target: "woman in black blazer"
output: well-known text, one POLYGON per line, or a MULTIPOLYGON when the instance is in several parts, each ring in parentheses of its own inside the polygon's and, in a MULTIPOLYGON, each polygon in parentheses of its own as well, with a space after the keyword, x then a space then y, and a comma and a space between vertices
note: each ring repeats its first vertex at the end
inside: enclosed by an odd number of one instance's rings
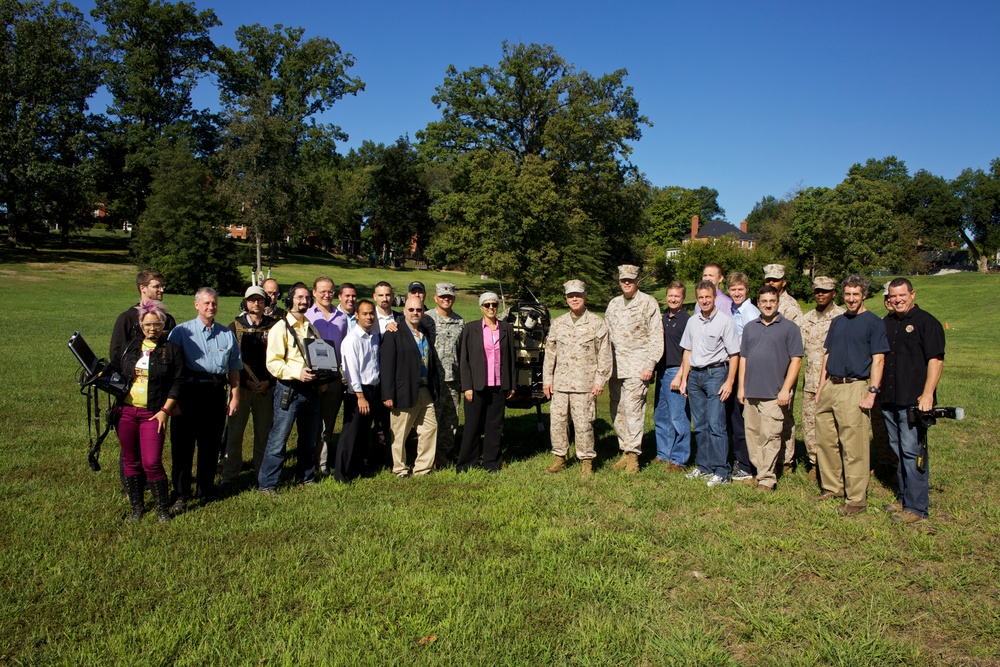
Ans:
POLYGON ((464 402, 465 423, 462 442, 456 466, 458 473, 477 465, 481 454, 484 468, 491 473, 499 472, 502 464, 501 451, 505 400, 513 395, 515 386, 514 362, 514 336, 511 324, 497 319, 499 299, 494 292, 486 292, 480 296, 479 302, 484 318, 469 322, 463 328, 460 343, 460 371, 464 402), (494 375, 488 378, 488 355, 500 363, 493 363, 494 375))

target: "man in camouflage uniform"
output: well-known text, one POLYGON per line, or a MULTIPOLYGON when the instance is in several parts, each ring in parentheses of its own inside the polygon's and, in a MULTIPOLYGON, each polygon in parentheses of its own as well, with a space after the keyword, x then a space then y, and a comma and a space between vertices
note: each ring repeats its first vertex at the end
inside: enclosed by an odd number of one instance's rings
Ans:
POLYGON ((571 280, 563 285, 570 312, 559 317, 552 323, 545 344, 543 372, 543 391, 546 397, 551 399, 551 442, 555 460, 545 473, 556 473, 565 467, 569 444, 568 430, 571 417, 575 432, 576 457, 581 461, 581 477, 589 477, 592 473, 593 460, 596 456, 593 424, 596 414, 596 398, 603 393, 604 385, 611 376, 612 362, 611 346, 607 326, 600 317, 588 311, 585 304, 585 285, 583 281, 571 280))
MULTIPOLYGON (((769 264, 764 267, 764 284, 775 287, 779 293, 778 311, 782 317, 801 327, 802 323, 803 313, 795 298, 786 292, 785 266, 780 264, 769 264)), ((795 427, 794 412, 791 407, 785 414, 785 421, 783 425, 782 438, 784 453, 784 471, 789 472, 793 471, 795 451, 795 427)), ((794 405, 794 387, 790 404, 794 405)))
POLYGON ((452 311, 455 297, 455 286, 451 283, 436 283, 435 295, 436 308, 428 311, 423 317, 422 324, 428 329, 435 348, 437 360, 440 364, 437 375, 438 381, 438 389, 434 407, 438 426, 437 437, 436 464, 440 467, 448 465, 458 424, 457 410, 461 404, 461 386, 458 356, 459 342, 464 325, 464 319, 452 311))
POLYGON ((663 332, 659 305, 655 298, 638 290, 638 267, 633 265, 618 266, 622 295, 614 298, 607 308, 605 318, 612 344, 614 364, 609 386, 610 410, 623 457, 611 467, 634 475, 639 469, 638 457, 641 452, 648 384, 652 380, 655 366, 663 352, 663 332))
POLYGON ((816 408, 815 396, 822 369, 824 353, 824 343, 832 320, 846 311, 835 302, 837 282, 830 277, 820 276, 813 279, 813 290, 816 307, 803 315, 801 325, 806 361, 805 377, 803 389, 802 422, 809 467, 809 479, 816 480, 816 424, 815 420, 816 408))

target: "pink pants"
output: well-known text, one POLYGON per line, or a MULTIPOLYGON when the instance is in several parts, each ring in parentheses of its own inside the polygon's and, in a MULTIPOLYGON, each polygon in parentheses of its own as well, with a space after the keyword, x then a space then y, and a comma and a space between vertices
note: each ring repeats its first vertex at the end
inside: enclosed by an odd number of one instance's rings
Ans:
POLYGON ((159 422, 152 418, 155 414, 148 409, 131 406, 123 406, 121 418, 118 425, 117 432, 121 447, 121 453, 125 477, 140 475, 145 471, 147 481, 151 482, 166 478, 162 457, 165 439, 165 432, 158 432, 159 422))

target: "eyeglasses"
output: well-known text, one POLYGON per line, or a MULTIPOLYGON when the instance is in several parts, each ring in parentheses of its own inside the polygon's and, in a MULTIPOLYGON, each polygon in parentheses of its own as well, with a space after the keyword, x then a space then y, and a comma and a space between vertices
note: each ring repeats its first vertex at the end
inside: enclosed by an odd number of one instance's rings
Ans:
POLYGON ((408 308, 407 307, 406 312, 413 313, 420 313, 424 312, 424 308, 408 308))
POLYGON ((317 291, 317 294, 322 295, 328 296, 332 296, 334 295, 334 291, 330 290, 325 290, 323 291, 317 291))
POLYGON ((496 302, 489 302, 491 303, 486 303, 482 304, 481 308, 491 309, 495 309, 499 306, 496 302))
POLYGON ((144 322, 140 325, 145 328, 161 328, 165 325, 161 322, 144 322))
POLYGON ((165 290, 165 285, 161 284, 157 284, 151 283, 145 286, 147 289, 160 291, 165 290))

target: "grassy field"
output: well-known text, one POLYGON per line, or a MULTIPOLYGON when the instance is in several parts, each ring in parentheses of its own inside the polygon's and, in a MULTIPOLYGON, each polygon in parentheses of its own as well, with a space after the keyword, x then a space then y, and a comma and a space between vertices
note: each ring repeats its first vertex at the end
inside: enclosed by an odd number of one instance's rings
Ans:
MULTIPOLYGON (((64 344, 79 329, 98 352, 106 351, 112 320, 134 300, 134 269, 111 241, 84 251, 40 251, 36 256, 0 251, 0 377, 0 439, 0 664, 177 665, 235 664, 439 665, 999 665, 1000 483, 996 430, 1000 423, 998 277, 965 274, 915 279, 918 303, 948 324, 946 361, 939 399, 968 409, 965 422, 942 422, 931 431, 931 521, 921 530, 894 525, 879 508, 893 498, 887 489, 873 482, 867 514, 845 520, 809 497, 815 491, 803 472, 784 479, 775 495, 761 498, 742 485, 711 489, 649 465, 633 478, 609 470, 616 448, 605 401, 598 410, 599 466, 593 479, 580 481, 577 466, 555 479, 541 474, 549 462, 547 435, 537 433, 531 411, 507 411, 508 467, 499 475, 442 473, 401 482, 385 472, 345 487, 329 481, 307 488, 284 487, 275 499, 248 492, 205 507, 196 506, 164 527, 148 515, 138 527, 124 525, 126 506, 118 494, 116 440, 110 436, 98 474, 86 466, 85 404, 75 385, 76 363, 64 344)), ((415 276, 431 286, 443 274, 356 269, 315 255, 294 257, 274 270, 282 284, 324 273, 357 284, 364 295, 385 275, 400 290, 415 276)), ((458 310, 473 316, 480 281, 460 274, 446 274, 462 288, 458 310)), ((179 321, 194 317, 190 296, 169 294, 165 301, 179 321)), ((223 299, 219 319, 227 323, 237 311, 237 298, 223 299)), ((650 412, 646 451, 653 455, 650 412)), ((246 470, 241 482, 250 489, 254 474, 246 470)), ((869 304, 881 315, 880 297, 869 304)))

